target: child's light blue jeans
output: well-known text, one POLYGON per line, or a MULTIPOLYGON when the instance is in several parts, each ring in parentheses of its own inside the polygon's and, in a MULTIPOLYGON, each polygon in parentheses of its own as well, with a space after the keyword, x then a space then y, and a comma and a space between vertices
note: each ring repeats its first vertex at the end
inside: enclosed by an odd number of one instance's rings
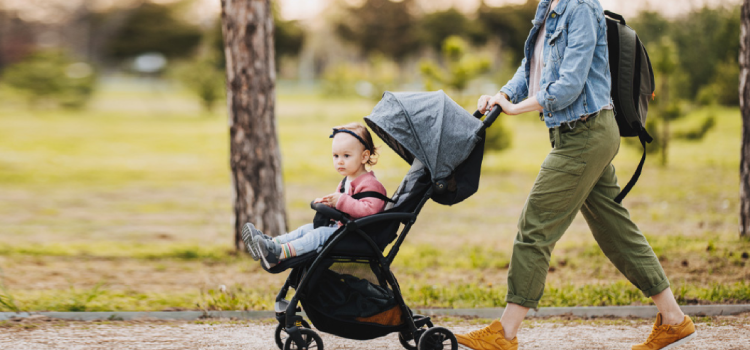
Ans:
POLYGON ((275 241, 281 244, 291 243, 296 252, 297 256, 310 252, 314 250, 320 251, 327 240, 335 231, 339 229, 339 226, 322 226, 315 229, 312 223, 301 226, 295 230, 281 236, 275 237, 275 241))

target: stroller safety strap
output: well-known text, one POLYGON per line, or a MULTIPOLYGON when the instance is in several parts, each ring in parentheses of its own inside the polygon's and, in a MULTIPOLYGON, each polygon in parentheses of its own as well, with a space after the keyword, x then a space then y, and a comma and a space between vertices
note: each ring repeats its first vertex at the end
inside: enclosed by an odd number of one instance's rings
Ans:
MULTIPOLYGON (((386 196, 381 193, 374 191, 365 191, 352 195, 352 199, 353 198, 357 200, 370 197, 375 198, 382 200, 386 202, 390 202, 395 203, 392 199, 386 196)), ((339 193, 344 193, 345 189, 346 177, 341 181, 339 193)))

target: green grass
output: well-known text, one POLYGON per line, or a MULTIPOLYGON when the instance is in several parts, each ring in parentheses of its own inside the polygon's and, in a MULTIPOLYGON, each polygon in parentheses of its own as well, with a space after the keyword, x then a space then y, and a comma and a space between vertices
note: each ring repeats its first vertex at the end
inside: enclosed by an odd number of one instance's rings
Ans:
MULTIPOLYGON (((405 246, 393 266, 407 302, 413 307, 463 308, 504 306, 507 289, 502 281, 482 278, 484 274, 507 270, 509 258, 479 246, 440 249, 430 245, 405 246)), ((11 300, 12 304, 5 302, 0 305, 2 310, 55 311, 123 311, 177 309, 206 310, 270 310, 280 284, 251 285, 239 284, 225 288, 202 288, 190 291, 172 291, 158 293, 111 289, 101 283, 87 289, 71 288, 59 290, 2 290, 0 300, 11 300)), ((648 304, 652 302, 621 277, 612 278, 612 273, 605 273, 600 280, 587 283, 565 282, 565 278, 554 279, 555 274, 588 274, 586 267, 607 264, 606 258, 592 244, 577 251, 568 252, 553 259, 551 277, 540 307, 632 305, 648 304)), ((183 261, 195 261, 207 264, 238 265, 248 264, 247 258, 239 257, 220 247, 176 246, 172 245, 154 246, 109 247, 102 245, 58 245, 27 247, 10 247, 5 245, 0 254, 9 258, 42 259, 76 258, 93 260, 114 259, 127 262, 139 259, 154 265, 155 270, 166 270, 168 266, 178 265, 183 261)), ((675 237, 675 240, 652 240, 655 250, 679 256, 693 256, 692 265, 723 275, 731 275, 738 270, 744 270, 747 260, 739 252, 750 247, 747 243, 743 247, 731 246, 723 242, 710 243, 710 250, 697 239, 675 237)), ((679 304, 722 303, 742 303, 750 300, 750 284, 739 274, 736 281, 703 283, 705 271, 691 280, 672 280, 674 291, 679 304)))
POLYGON ((198 291, 183 292, 177 291, 169 293, 143 293, 135 291, 110 290, 105 288, 72 289, 33 291, 35 290, 24 291, 18 295, 17 302, 22 311, 66 311, 70 312, 83 311, 138 311, 183 309, 196 310, 202 309, 200 295, 198 291))
POLYGON ((237 261, 245 257, 238 257, 237 253, 226 246, 215 245, 211 246, 205 246, 193 244, 132 244, 101 242, 95 243, 59 244, 37 245, 16 245, 0 244, 0 256, 6 256, 12 258, 21 256, 30 257, 74 257, 108 259, 126 259, 155 260, 172 259, 188 261, 210 261, 215 262, 219 261, 228 262, 237 261))
MULTIPOLYGON (((185 92, 161 84, 145 88, 127 81, 105 85, 87 110, 73 112, 44 108, 31 110, 0 87, 0 221, 0 266, 5 272, 0 297, 2 310, 67 310, 258 309, 269 310, 285 275, 268 275, 247 257, 233 254, 233 242, 227 118, 223 109, 207 116, 185 92)), ((717 125, 702 142, 673 141, 670 151, 670 165, 661 167, 656 156, 650 155, 640 181, 625 201, 633 219, 645 233, 666 270, 680 303, 748 302, 750 242, 737 238, 739 148, 741 119, 737 108, 712 107, 694 110, 673 127, 676 131, 700 123, 707 114, 716 115, 717 125)), ((428 202, 393 266, 409 305, 425 307, 487 307, 504 305, 505 283, 518 216, 549 145, 547 131, 537 117, 532 114, 501 119, 513 132, 513 148, 501 153, 486 152, 479 192, 463 203, 448 208, 428 202)), ((309 199, 330 192, 340 179, 330 166, 330 128, 366 116, 374 105, 371 100, 327 99, 278 91, 277 112, 289 226, 293 228, 310 221, 309 199)), ((584 221, 579 217, 555 247, 542 306, 621 305, 650 303, 608 261, 596 245, 584 221)), ((409 167, 385 145, 375 172, 389 190, 395 189, 409 167)), ((640 149, 623 145, 615 161, 621 184, 629 179, 640 158, 640 149)))
POLYGON ((19 312, 20 310, 14 296, 8 289, 5 284, 5 277, 2 268, 0 268, 0 309, 7 310, 15 312, 19 312))
MULTIPOLYGON (((471 308, 504 307, 507 288, 503 285, 499 286, 474 284, 439 285, 419 284, 407 284, 403 291, 406 299, 420 307, 455 308, 471 308)), ((539 307, 609 306, 653 304, 651 300, 647 298, 626 281, 618 281, 614 283, 589 285, 564 284, 559 286, 547 285, 544 296, 540 303, 539 307)), ((743 303, 750 299, 750 284, 746 282, 738 282, 733 284, 702 287, 691 285, 684 285, 676 291, 676 296, 680 304, 712 303, 743 303)))
MULTIPOLYGON (((276 290, 268 288, 259 289, 247 286, 233 286, 225 290, 215 289, 197 291, 161 293, 113 290, 97 286, 89 289, 78 289, 72 288, 60 290, 24 291, 15 298, 19 309, 25 311, 138 311, 161 310, 272 310, 276 290)), ((429 281, 401 281, 403 293, 408 305, 413 308, 482 308, 506 306, 505 297, 507 290, 505 286, 470 284, 455 284, 447 285, 433 284, 429 281)), ((558 286, 547 285, 545 296, 540 303, 541 307, 610 306, 654 304, 624 280, 613 283, 590 285, 567 284, 558 286)), ((746 303, 750 298, 750 282, 738 282, 730 284, 713 284, 707 287, 683 285, 674 291, 679 304, 746 303)), ((3 305, 1 311, 16 311, 3 305)))

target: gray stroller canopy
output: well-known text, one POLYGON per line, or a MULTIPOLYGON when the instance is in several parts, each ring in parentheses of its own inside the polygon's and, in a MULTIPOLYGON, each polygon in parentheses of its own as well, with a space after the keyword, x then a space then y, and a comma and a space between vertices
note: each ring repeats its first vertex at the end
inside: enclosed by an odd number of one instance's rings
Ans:
POLYGON ((483 127, 482 121, 474 117, 441 91, 433 92, 385 92, 381 100, 374 108, 371 114, 364 118, 367 124, 385 143, 410 164, 417 158, 430 171, 432 183, 449 177, 458 165, 465 161, 481 138, 477 134, 483 127))

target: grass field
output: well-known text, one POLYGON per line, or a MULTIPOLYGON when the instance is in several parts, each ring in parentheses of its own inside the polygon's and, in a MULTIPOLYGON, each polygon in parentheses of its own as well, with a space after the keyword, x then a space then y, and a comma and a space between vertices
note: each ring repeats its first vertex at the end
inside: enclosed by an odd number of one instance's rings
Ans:
MULTIPOLYGON (((208 114, 201 111, 198 103, 176 88, 161 84, 146 85, 124 82, 106 84, 86 111, 74 112, 46 108, 28 109, 24 102, 0 88, 0 273, 0 310, 57 310, 268 309, 285 276, 267 274, 247 256, 233 254, 233 244, 227 119, 224 109, 208 114)), ((737 239, 741 118, 737 108, 706 108, 693 111, 673 127, 678 130, 696 125, 708 114, 716 116, 717 126, 701 143, 673 142, 668 167, 660 167, 655 156, 650 157, 639 183, 624 202, 652 244, 671 280, 680 303, 750 302, 750 243, 737 239)), ((503 119, 513 131, 513 148, 502 153, 486 153, 479 193, 463 203, 449 208, 430 202, 418 219, 393 267, 410 305, 434 307, 504 306, 505 281, 517 219, 549 145, 546 129, 533 114, 503 119)), ((365 117, 374 105, 373 101, 327 99, 280 89, 277 106, 289 225, 293 228, 310 221, 309 199, 331 192, 340 178, 330 167, 330 127, 365 117)), ((543 306, 644 304, 649 302, 617 272, 598 249, 583 219, 579 216, 554 251, 543 306)), ((408 168, 400 158, 384 148, 375 172, 389 190, 395 189, 408 168)), ((640 157, 638 149, 623 146, 615 162, 622 185, 630 177, 640 157)))

